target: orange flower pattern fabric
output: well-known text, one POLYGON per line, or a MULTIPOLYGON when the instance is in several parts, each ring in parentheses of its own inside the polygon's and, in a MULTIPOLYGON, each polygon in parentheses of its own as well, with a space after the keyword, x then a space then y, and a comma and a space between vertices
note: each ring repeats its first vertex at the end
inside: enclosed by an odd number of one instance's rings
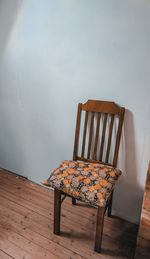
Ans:
POLYGON ((69 160, 64 160, 57 169, 53 171, 49 178, 43 184, 51 187, 56 188, 80 200, 87 202, 91 204, 96 205, 103 207, 105 206, 111 193, 118 178, 121 174, 121 171, 117 168, 96 163, 81 162, 69 160))

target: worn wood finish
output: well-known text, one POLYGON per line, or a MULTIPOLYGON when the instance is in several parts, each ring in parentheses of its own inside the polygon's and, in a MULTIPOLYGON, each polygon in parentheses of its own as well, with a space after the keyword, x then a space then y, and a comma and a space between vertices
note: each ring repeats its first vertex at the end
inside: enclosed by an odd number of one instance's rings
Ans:
POLYGON ((139 228, 137 240, 137 243, 135 255, 135 259, 143 259, 150 258, 150 161, 149 164, 146 180, 144 195, 143 200, 141 216, 139 228))
POLYGON ((69 198, 66 198, 61 209, 62 221, 61 236, 53 234, 53 208, 54 192, 41 186, 16 175, 0 169, 0 258, 13 258, 17 259, 24 258, 38 259, 42 258, 89 259, 96 259, 100 258, 107 259, 113 258, 122 259, 132 258, 136 239, 137 226, 133 224, 120 219, 104 217, 104 229, 101 254, 94 252, 93 245, 95 236, 94 235, 94 231, 96 220, 97 209, 90 207, 88 207, 83 203, 78 202, 77 206, 73 207, 69 198))
POLYGON ((3 259, 9 259, 14 258, 10 256, 5 253, 0 249, 0 258, 3 259))
POLYGON ((99 207, 97 211, 97 220, 96 229, 95 244, 95 251, 99 253, 101 252, 101 246, 102 240, 103 228, 104 218, 104 214, 105 208, 101 207, 99 207))

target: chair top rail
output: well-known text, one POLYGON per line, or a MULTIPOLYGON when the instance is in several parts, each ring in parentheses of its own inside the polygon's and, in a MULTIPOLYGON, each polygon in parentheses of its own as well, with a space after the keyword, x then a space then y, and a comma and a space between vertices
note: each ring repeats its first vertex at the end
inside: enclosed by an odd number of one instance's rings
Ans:
POLYGON ((82 110, 93 112, 101 112, 111 114, 116 114, 120 115, 121 113, 122 107, 121 107, 113 102, 105 101, 93 100, 89 100, 84 104, 82 104, 82 110))

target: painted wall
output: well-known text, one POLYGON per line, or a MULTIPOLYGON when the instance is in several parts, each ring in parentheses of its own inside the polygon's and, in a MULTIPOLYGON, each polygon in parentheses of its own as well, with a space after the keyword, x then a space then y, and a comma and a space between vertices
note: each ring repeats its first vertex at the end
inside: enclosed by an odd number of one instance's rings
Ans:
POLYGON ((72 158, 73 143, 77 103, 84 102, 88 99, 112 100, 121 105, 126 107, 126 113, 118 165, 122 169, 123 174, 116 189, 113 204, 113 210, 115 214, 133 222, 138 222, 140 213, 143 192, 150 151, 150 106, 149 102, 150 86, 150 1, 146 0, 97 0, 93 1, 87 0, 43 0, 0 0, 0 118, 1 122, 0 139, 0 163, 2 167, 25 176, 36 182, 40 182, 48 177, 50 171, 56 167, 61 160, 72 158))

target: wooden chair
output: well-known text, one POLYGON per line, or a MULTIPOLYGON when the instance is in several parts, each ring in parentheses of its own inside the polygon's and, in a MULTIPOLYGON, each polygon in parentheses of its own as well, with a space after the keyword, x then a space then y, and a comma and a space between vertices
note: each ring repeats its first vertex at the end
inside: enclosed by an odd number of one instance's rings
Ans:
MULTIPOLYGON (((97 163, 102 164, 108 166, 116 167, 120 142, 123 121, 124 117, 124 113, 125 109, 117 105, 113 102, 99 101, 92 100, 88 100, 85 104, 79 103, 78 108, 76 126, 75 136, 73 157, 73 161, 82 161, 92 163, 97 163), (80 138, 81 114, 83 114, 84 121, 84 125, 82 124, 83 133, 80 138), (86 145, 86 141, 89 143, 86 145), (79 150, 81 154, 79 156, 79 150)), ((95 251, 100 252, 101 248, 102 235, 103 231, 104 215, 108 208, 108 216, 111 216, 112 201, 113 193, 113 189, 111 193, 105 207, 98 206, 97 219, 96 231, 95 244, 95 251)), ((59 189, 54 186, 54 233, 58 235, 60 232, 60 226, 61 204, 65 197, 70 196, 72 199, 72 204, 76 205, 76 198, 69 194, 59 189), (62 194, 65 196, 61 198, 62 194)))

